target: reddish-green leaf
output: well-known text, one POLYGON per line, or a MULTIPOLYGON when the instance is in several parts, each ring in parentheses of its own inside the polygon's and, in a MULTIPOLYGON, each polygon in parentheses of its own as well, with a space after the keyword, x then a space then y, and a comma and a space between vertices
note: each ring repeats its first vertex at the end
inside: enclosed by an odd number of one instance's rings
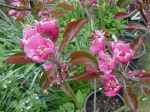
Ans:
POLYGON ((131 15, 125 12, 119 12, 113 16, 115 17, 113 18, 118 19, 122 19, 127 18, 131 15))
POLYGON ((147 96, 150 94, 150 89, 146 88, 143 88, 144 95, 147 96))
POLYGON ((64 33, 63 40, 60 46, 60 50, 62 51, 68 42, 69 41, 73 39, 74 37, 75 39, 75 37, 82 27, 88 22, 87 19, 78 19, 80 20, 75 20, 68 23, 65 29, 64 33))
POLYGON ((52 10, 51 15, 56 18, 63 17, 65 15, 64 12, 61 11, 56 9, 57 10, 52 10))
MULTIPOLYGON (((128 6, 130 4, 131 0, 117 0, 117 6, 122 7, 123 7, 123 8, 128 6)), ((114 2, 116 1, 111 0, 114 2)))
POLYGON ((77 76, 73 76, 73 77, 69 79, 72 80, 78 81, 85 80, 90 80, 98 77, 100 74, 96 72, 92 72, 90 73, 86 72, 82 74, 77 76))
POLYGON ((130 47, 131 45, 131 47, 135 52, 135 58, 141 55, 140 52, 141 54, 141 52, 144 48, 144 42, 143 37, 140 37, 131 42, 130 47))
POLYGON ((150 72, 144 72, 144 74, 140 79, 141 82, 145 83, 150 84, 150 72))
POLYGON ((127 104, 130 108, 132 112, 139 112, 138 99, 137 97, 133 92, 131 85, 130 87, 124 88, 124 98, 127 104))
POLYGON ((42 88, 44 89, 48 89, 49 85, 52 84, 53 84, 54 80, 55 70, 53 69, 50 71, 44 71, 43 76, 42 75, 41 79, 43 83, 42 84, 42 88), (45 80, 42 80, 43 79, 45 80))
POLYGON ((69 11, 73 11, 74 10, 74 6, 73 5, 69 3, 64 1, 64 2, 59 3, 58 6, 59 7, 60 7, 64 9, 69 11))
POLYGON ((5 61, 10 64, 25 64, 34 63, 31 59, 27 58, 25 54, 23 53, 19 53, 12 55, 8 57, 7 57, 5 61))
POLYGON ((146 31, 147 30, 145 26, 141 24, 135 23, 128 23, 125 27, 126 30, 142 30, 146 31))
POLYGON ((30 2, 31 8, 31 10, 32 14, 36 14, 41 10, 45 8, 45 4, 41 1, 32 1, 30 2))
POLYGON ((91 53, 84 51, 77 51, 72 53, 71 52, 70 59, 70 63, 73 64, 83 64, 87 66, 85 67, 95 67, 97 70, 97 61, 96 57, 91 54, 91 53))

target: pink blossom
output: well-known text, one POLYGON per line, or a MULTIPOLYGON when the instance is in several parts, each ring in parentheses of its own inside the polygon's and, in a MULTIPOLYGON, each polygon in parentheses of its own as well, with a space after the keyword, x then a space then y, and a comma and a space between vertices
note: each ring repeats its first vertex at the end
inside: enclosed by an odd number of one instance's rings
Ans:
POLYGON ((95 30, 93 34, 93 38, 105 38, 105 32, 104 32, 100 30, 95 30))
POLYGON ((112 45, 111 45, 114 57, 119 61, 124 64, 126 64, 133 58, 134 54, 134 52, 131 48, 129 43, 124 43, 123 41, 119 41, 117 42, 112 42, 112 45))
POLYGON ((112 73, 115 68, 116 64, 116 59, 112 57, 110 57, 112 56, 103 52, 100 52, 99 55, 99 59, 98 64, 99 62, 99 66, 100 72, 101 70, 104 74, 108 74, 112 73))
POLYGON ((24 51, 27 56, 28 57, 32 59, 34 61, 38 63, 44 62, 44 61, 48 60, 49 56, 55 52, 55 50, 53 42, 49 39, 48 39, 41 37, 41 35, 37 33, 38 34, 33 35, 30 39, 30 41, 26 44, 24 44, 24 51))
POLYGON ((16 6, 20 6, 21 2, 21 0, 9 0, 11 5, 16 6))
MULTIPOLYGON (((10 16, 13 16, 17 18, 21 18, 25 16, 30 12, 26 11, 19 11, 14 9, 10 9, 8 12, 9 17, 10 16)), ((21 0, 10 0, 10 3, 12 6, 19 7, 23 5, 21 0)))
POLYGON ((99 31, 95 31, 93 35, 94 40, 91 42, 91 44, 90 51, 95 54, 98 54, 99 52, 104 51, 105 47, 104 33, 105 32, 99 31))
POLYGON ((11 16, 16 16, 17 15, 17 11, 13 9, 11 9, 10 11, 9 9, 8 15, 11 16))
POLYGON ((21 40, 21 47, 23 48, 24 45, 29 43, 30 40, 32 36, 36 35, 37 33, 35 29, 33 28, 35 27, 30 26, 26 26, 23 30, 23 38, 21 40))
POLYGON ((135 71, 130 71, 128 72, 128 76, 132 78, 140 78, 144 76, 144 72, 146 71, 143 70, 133 70, 135 71))
POLYGON ((97 4, 97 0, 90 0, 90 2, 92 5, 96 5, 97 4))
POLYGON ((36 21, 35 28, 37 31, 37 32, 42 33, 48 36, 52 41, 56 41, 59 33, 59 28, 56 20, 55 19, 47 20, 49 19, 44 19, 44 20, 37 22, 36 21))
POLYGON ((116 96, 121 88, 121 86, 118 81, 116 77, 114 75, 110 74, 111 75, 104 75, 103 80, 104 92, 106 96, 116 96))
POLYGON ((44 64, 42 65, 45 71, 49 71, 53 68, 53 64, 49 63, 48 64, 44 64))

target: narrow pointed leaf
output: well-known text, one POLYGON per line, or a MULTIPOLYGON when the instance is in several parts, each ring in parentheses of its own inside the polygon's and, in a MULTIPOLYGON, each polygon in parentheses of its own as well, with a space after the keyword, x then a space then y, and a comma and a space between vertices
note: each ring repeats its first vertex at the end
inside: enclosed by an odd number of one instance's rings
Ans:
POLYGON ((51 71, 44 71, 43 76, 42 75, 41 80, 44 76, 44 80, 41 82, 43 82, 42 85, 43 90, 44 89, 48 89, 49 85, 51 84, 52 85, 53 84, 55 72, 53 68, 51 71))
POLYGON ((73 5, 69 3, 64 1, 64 2, 59 3, 58 6, 59 7, 60 7, 68 11, 73 11, 74 10, 74 6, 73 5))
POLYGON ((131 42, 131 44, 130 44, 132 49, 133 49, 135 53, 134 52, 135 56, 135 59, 141 55, 142 54, 140 54, 142 50, 143 52, 144 46, 144 41, 143 37, 140 37, 131 42))
POLYGON ((128 23, 125 27, 126 30, 142 30, 147 31, 146 27, 144 25, 136 23, 128 23))
POLYGON ((138 100, 137 96, 133 93, 132 87, 131 86, 124 89, 124 98, 127 104, 130 108, 132 112, 139 112, 138 100))
POLYGON ((72 80, 78 81, 85 80, 90 80, 98 77, 99 74, 95 73, 85 73, 78 76, 74 76, 71 78, 69 79, 72 80))
POLYGON ((144 74, 140 79, 141 82, 145 83, 150 84, 150 72, 145 72, 144 74))
POLYGON ((113 16, 115 17, 113 18, 118 19, 122 19, 127 18, 131 15, 125 12, 119 12, 113 16))
POLYGON ((70 41, 74 38, 75 38, 77 34, 84 25, 88 22, 87 19, 78 19, 80 20, 75 20, 68 23, 65 29, 64 33, 63 40, 60 46, 60 51, 62 51, 68 42, 69 41, 70 41))
POLYGON ((51 15, 56 18, 63 17, 65 15, 64 12, 60 11, 56 9, 57 10, 52 10, 51 15))
POLYGON ((97 62, 98 64, 96 57, 91 54, 91 53, 83 51, 77 51, 72 53, 71 52, 70 59, 70 63, 73 64, 77 65, 78 64, 83 64, 87 67, 85 68, 90 67, 97 69, 97 62))
POLYGON ((24 53, 19 53, 12 55, 8 57, 7 57, 5 61, 10 64, 25 64, 34 63, 32 60, 27 57, 26 56, 24 53))
POLYGON ((91 60, 93 63, 97 64, 97 60, 95 56, 94 57, 91 53, 84 51, 78 51, 71 53, 70 58, 71 58, 70 62, 71 62, 79 58, 83 58, 91 60))

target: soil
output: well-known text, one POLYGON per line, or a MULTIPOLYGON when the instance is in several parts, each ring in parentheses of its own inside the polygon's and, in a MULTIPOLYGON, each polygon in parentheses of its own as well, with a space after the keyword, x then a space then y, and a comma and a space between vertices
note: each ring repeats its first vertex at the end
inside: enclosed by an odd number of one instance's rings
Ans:
MULTIPOLYGON (((122 106, 123 106, 123 101, 119 98, 121 97, 115 96, 117 97, 108 97, 101 93, 102 92, 97 92, 96 95, 96 112, 112 112, 118 109, 122 106)), ((94 100, 93 101, 94 97, 94 94, 92 94, 88 99, 86 105, 86 112, 93 112, 94 100)))

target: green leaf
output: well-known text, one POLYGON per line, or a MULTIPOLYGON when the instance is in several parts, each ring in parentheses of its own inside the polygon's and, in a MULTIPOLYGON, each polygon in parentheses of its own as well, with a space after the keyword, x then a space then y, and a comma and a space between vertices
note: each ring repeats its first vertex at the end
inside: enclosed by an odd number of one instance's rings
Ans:
POLYGON ((77 101, 81 107, 83 106, 84 102, 84 95, 79 89, 76 94, 76 97, 77 101))

